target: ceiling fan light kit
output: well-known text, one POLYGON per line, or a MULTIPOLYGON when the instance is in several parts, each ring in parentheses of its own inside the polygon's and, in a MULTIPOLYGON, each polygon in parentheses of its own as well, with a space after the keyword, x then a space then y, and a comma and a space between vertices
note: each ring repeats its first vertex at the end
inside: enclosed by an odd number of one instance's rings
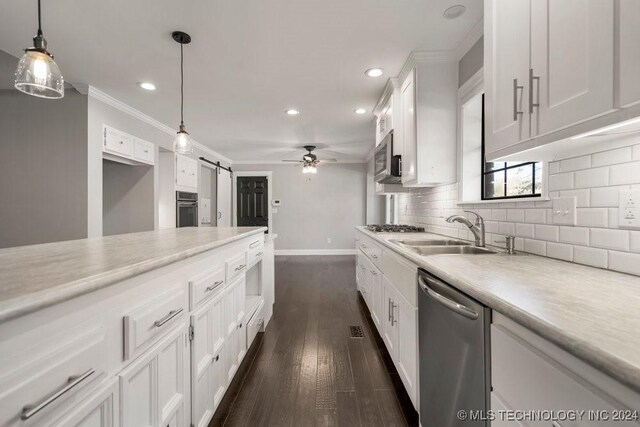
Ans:
POLYGON ((14 87, 18 90, 29 95, 49 99, 59 99, 64 97, 64 79, 58 66, 54 61, 54 57, 47 49, 47 42, 43 35, 41 23, 41 9, 40 0, 38 0, 38 28, 36 36, 33 39, 33 47, 27 48, 19 62, 15 74, 14 87))
POLYGON ((180 64, 181 84, 180 88, 181 98, 180 110, 181 118, 180 126, 173 144, 174 152, 182 154, 189 154, 193 153, 193 146, 191 138, 185 127, 184 122, 184 70, 183 45, 191 43, 191 38, 188 34, 181 31, 174 31, 171 36, 176 42, 180 44, 180 64))

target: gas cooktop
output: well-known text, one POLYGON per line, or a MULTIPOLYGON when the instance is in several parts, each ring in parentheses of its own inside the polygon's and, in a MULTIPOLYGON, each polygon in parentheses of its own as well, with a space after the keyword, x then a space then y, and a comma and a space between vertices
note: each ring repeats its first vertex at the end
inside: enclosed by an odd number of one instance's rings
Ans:
POLYGON ((373 224, 375 225, 367 225, 366 227, 369 231, 376 232, 396 233, 419 232, 423 232, 425 231, 424 227, 420 227, 408 225, 403 225, 385 224, 379 225, 373 224))

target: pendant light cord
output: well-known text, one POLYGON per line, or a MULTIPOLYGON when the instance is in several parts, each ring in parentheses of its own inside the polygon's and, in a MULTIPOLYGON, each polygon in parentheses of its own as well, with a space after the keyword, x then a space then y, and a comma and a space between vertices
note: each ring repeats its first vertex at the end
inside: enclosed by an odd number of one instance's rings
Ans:
POLYGON ((37 31, 38 36, 42 36, 41 19, 41 0, 38 0, 38 33, 37 31))
POLYGON ((183 56, 183 44, 182 42, 180 43, 181 49, 181 101, 181 125, 184 125, 183 119, 184 111, 184 77, 183 56))

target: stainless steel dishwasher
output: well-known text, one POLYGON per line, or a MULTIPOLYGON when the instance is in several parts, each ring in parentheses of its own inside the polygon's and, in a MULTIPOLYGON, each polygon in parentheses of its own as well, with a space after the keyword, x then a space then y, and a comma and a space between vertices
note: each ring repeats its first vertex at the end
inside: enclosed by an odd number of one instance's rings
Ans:
POLYGON ((472 419, 471 411, 483 411, 473 413, 484 417, 489 408, 490 376, 490 347, 489 342, 490 310, 478 302, 435 277, 423 269, 419 269, 419 357, 420 379, 420 420, 422 427, 470 427, 489 426, 489 422, 482 419, 472 419))

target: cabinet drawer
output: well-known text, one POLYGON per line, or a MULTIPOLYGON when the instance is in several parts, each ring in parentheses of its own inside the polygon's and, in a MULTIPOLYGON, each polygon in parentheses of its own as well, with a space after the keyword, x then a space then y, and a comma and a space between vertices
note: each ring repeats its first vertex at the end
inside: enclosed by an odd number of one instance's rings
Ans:
POLYGON ((131 359, 137 356, 141 350, 149 345, 157 338, 165 334, 178 320, 182 318, 185 306, 184 290, 182 288, 172 290, 159 297, 149 301, 124 316, 124 354, 125 360, 131 359))
POLYGON ((83 402, 76 406, 68 413, 61 418, 55 421, 52 425, 58 426, 91 427, 119 427, 119 386, 117 378, 111 378, 106 384, 86 398, 83 402))
POLYGON ((228 283, 244 272, 246 268, 246 255, 244 252, 236 256, 226 262, 226 279, 228 283))
POLYGON ((135 139, 134 146, 134 158, 141 161, 151 164, 154 164, 154 144, 139 139, 135 139))
POLYGON ((252 265, 257 262, 261 260, 264 254, 264 245, 262 244, 250 250, 247 253, 247 263, 248 265, 252 265))
POLYGON ((260 332, 264 326, 264 311, 263 309, 264 305, 264 301, 262 301, 253 315, 247 324, 246 330, 247 336, 247 348, 250 347, 258 332, 260 332))
MULTIPOLYGON (((492 325, 491 330, 491 366, 493 391, 505 405, 514 410, 537 410, 542 409, 555 411, 568 410, 606 410, 610 413, 615 409, 623 409, 622 405, 618 405, 603 395, 593 386, 583 381, 560 365, 501 327, 492 325)), ((606 424, 591 422, 586 419, 577 421, 571 426, 593 426, 606 424)), ((620 422, 615 426, 637 426, 637 424, 620 422)))
POLYGON ((98 381, 104 378, 107 362, 107 343, 104 328, 98 327, 69 338, 54 349, 32 349, 38 356, 31 358, 27 354, 23 355, 28 361, 20 368, 13 371, 0 380, 0 425, 13 427, 41 425, 69 409, 70 405, 76 404, 83 399, 98 381))
POLYGON ((104 127, 104 139, 103 144, 104 150, 115 153, 131 157, 133 154, 133 141, 132 137, 109 127, 104 127))
POLYGON ((417 276, 417 266, 409 262, 400 256, 390 251, 386 251, 382 264, 382 270, 392 283, 397 290, 401 293, 412 306, 417 307, 417 297, 418 293, 417 276))
POLYGON ((190 294, 190 306, 192 310, 201 302, 220 291, 223 289, 225 282, 225 270, 222 266, 195 278, 189 282, 190 294))

